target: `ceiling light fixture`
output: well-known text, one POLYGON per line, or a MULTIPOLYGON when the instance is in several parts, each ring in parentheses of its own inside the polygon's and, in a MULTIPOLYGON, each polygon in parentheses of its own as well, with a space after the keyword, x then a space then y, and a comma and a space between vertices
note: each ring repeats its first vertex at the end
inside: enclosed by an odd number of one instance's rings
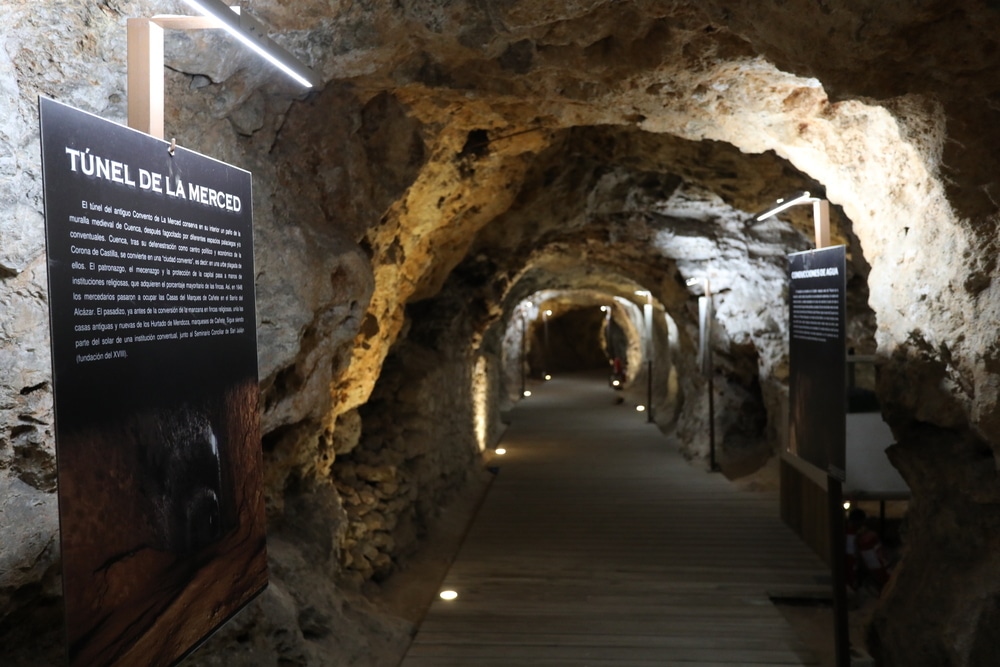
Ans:
POLYGON ((216 19, 219 23, 219 27, 227 31, 245 45, 278 68, 298 83, 307 88, 313 88, 321 83, 317 75, 289 52, 268 37, 266 29, 261 23, 248 14, 234 11, 219 0, 185 0, 186 4, 206 16, 216 19))
POLYGON ((775 206, 756 217, 756 221, 762 221, 768 218, 786 210, 798 204, 805 203, 809 203, 816 200, 807 190, 790 199, 786 199, 782 198, 778 199, 775 206))
POLYGON ((800 204, 811 203, 813 207, 814 228, 816 249, 830 247, 830 224, 829 203, 826 199, 812 196, 809 191, 805 191, 789 199, 777 199, 777 206, 756 216, 756 221, 762 221, 775 215, 793 206, 800 204))

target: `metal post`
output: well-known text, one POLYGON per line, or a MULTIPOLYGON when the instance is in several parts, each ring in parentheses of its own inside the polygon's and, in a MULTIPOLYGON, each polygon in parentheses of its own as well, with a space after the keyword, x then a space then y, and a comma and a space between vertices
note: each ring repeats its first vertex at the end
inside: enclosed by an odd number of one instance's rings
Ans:
POLYGON ((647 362, 647 423, 651 423, 654 421, 653 412, 653 362, 651 358, 647 362))
POLYGON ((834 621, 834 633, 836 660, 836 667, 850 667, 850 643, 846 591, 845 555, 846 547, 842 484, 840 480, 828 475, 828 505, 830 533, 831 578, 833 583, 834 621))
POLYGON ((884 498, 879 500, 879 538, 884 541, 886 533, 886 501, 884 498))
POLYGON ((526 316, 522 311, 521 316, 521 335, 522 333, 520 349, 520 384, 521 396, 523 397, 526 387, 526 333, 527 329, 526 324, 526 316))
POLYGON ((710 470, 713 472, 719 471, 719 467, 716 461, 715 430, 714 417, 714 374, 710 371, 708 379, 709 427, 710 451, 710 470))
POLYGON ((714 367, 713 360, 712 339, 714 324, 714 303, 709 279, 706 275, 704 279, 704 289, 707 313, 705 334, 707 341, 705 346, 706 366, 708 385, 709 427, 710 451, 710 471, 717 472, 720 468, 716 460, 715 424, 714 415, 714 367))
POLYGON ((611 316, 611 305, 606 306, 605 317, 605 336, 607 348, 609 355, 613 361, 616 356, 613 344, 612 343, 611 316))
POLYGON ((543 352, 542 375, 543 379, 549 372, 547 367, 549 362, 550 350, 549 337, 548 316, 549 310, 545 310, 543 313, 543 331, 544 339, 543 352))

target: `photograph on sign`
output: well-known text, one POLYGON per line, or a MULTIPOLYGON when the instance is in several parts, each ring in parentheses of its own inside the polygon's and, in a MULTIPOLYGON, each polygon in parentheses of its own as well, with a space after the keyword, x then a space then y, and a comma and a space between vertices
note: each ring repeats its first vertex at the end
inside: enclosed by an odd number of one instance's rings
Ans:
POLYGON ((845 477, 846 383, 845 379, 846 257, 844 245, 789 255, 790 347, 789 403, 790 407, 789 442, 791 452, 826 473, 842 481, 845 477))
POLYGON ((40 105, 61 542, 70 665, 175 664, 265 588, 267 579, 260 439, 250 173, 167 143, 42 97, 40 105))

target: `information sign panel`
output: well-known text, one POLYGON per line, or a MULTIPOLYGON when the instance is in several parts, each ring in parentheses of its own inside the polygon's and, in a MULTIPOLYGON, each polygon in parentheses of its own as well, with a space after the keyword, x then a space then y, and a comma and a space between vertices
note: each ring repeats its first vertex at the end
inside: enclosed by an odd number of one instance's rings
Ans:
POLYGON ((44 98, 40 107, 63 574, 70 664, 75 665, 174 664, 267 586, 258 399, 250 173, 107 121, 44 98))
POLYGON ((790 285, 790 415, 789 444, 791 452, 837 479, 845 481, 846 395, 845 365, 846 273, 846 255, 844 245, 789 255, 790 285))

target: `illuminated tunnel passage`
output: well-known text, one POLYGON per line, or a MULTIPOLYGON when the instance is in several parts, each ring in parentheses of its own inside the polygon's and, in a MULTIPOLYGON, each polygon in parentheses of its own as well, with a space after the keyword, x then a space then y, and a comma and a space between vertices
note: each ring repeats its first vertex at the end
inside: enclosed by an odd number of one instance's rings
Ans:
POLYGON ((531 353, 528 360, 530 377, 543 377, 545 373, 554 374, 577 371, 603 369, 608 367, 607 356, 601 336, 604 323, 603 312, 596 307, 573 309, 547 318, 541 327, 534 327, 529 347, 531 353))
POLYGON ((506 449, 498 475, 441 589, 457 592, 456 599, 434 601, 401 667, 488 665, 582 665, 758 664, 781 665, 816 664, 767 596, 822 590, 824 565, 777 518, 775 496, 737 491, 723 476, 698 473, 627 405, 615 405, 603 377, 573 375, 538 384, 532 396, 518 405, 500 445, 506 449))

